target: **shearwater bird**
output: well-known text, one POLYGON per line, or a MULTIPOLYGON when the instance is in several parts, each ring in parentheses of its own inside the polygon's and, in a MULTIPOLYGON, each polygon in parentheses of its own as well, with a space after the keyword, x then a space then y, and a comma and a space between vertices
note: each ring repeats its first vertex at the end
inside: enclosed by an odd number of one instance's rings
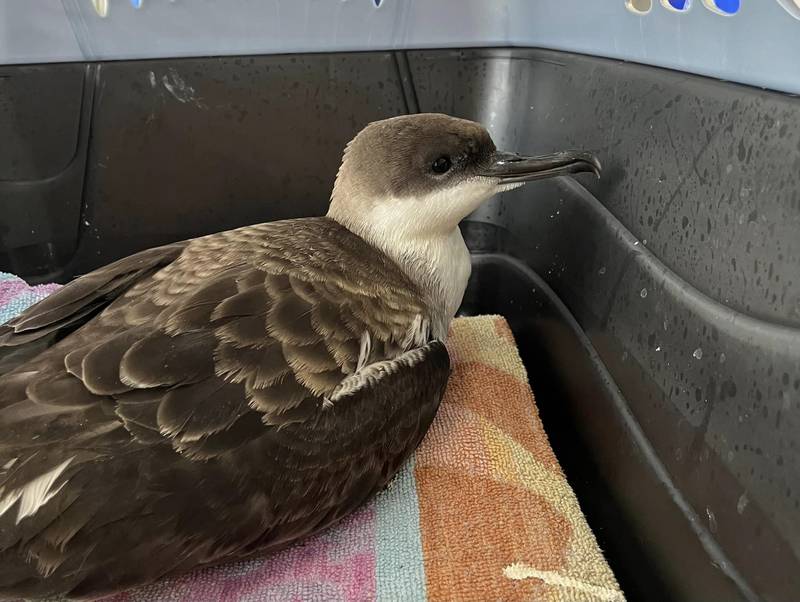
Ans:
POLYGON ((146 250, 80 277, 0 328, 0 595, 97 597, 200 566, 282 548, 341 519, 387 483, 424 436, 436 412, 450 373, 445 342, 448 326, 461 301, 470 271, 470 258, 457 224, 489 197, 531 180, 600 169, 591 153, 567 152, 532 158, 497 151, 487 131, 477 123, 437 114, 394 117, 368 125, 346 147, 326 216, 259 224, 146 250))

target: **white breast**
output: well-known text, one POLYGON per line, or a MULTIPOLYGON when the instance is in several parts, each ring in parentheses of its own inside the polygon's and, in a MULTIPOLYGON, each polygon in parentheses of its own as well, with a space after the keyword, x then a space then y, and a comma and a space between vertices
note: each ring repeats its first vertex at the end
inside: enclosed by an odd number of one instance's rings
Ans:
POLYGON ((430 259, 432 271, 432 280, 439 284, 442 305, 448 317, 453 317, 461 304, 471 271, 471 262, 469 253, 460 231, 457 227, 449 236, 440 240, 432 240, 427 254, 430 259))

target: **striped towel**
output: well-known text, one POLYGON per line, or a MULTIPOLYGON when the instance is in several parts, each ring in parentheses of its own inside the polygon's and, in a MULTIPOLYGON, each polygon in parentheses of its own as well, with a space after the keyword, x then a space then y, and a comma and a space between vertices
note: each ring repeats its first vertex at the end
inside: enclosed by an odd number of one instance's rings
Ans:
MULTIPOLYGON (((438 601, 469 602, 506 601, 597 602, 625 600, 548 442, 511 332, 505 320, 496 315, 455 319, 448 344, 454 368, 442 406, 422 445, 385 491, 345 521, 319 535, 272 556, 210 568, 107 598, 107 602, 219 602, 438 601)), ((0 323, 54 290, 54 285, 29 288, 20 280, 0 273, 0 323)))

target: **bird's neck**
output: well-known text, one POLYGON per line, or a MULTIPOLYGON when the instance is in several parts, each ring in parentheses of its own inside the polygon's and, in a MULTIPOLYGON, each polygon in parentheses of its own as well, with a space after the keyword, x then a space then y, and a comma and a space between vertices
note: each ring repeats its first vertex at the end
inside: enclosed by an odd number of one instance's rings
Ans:
POLYGON ((366 220, 364 216, 340 215, 333 206, 328 216, 347 228, 390 257, 423 291, 439 325, 437 336, 445 337, 450 322, 461 304, 471 270, 470 255, 457 225, 448 231, 419 233, 418 228, 406 223, 402 217, 391 213, 384 215, 379 211, 372 212, 366 220))
POLYGON ((455 228, 449 233, 436 236, 404 239, 401 243, 396 242, 383 249, 421 288, 427 292, 434 306, 441 314, 447 325, 455 315, 462 301, 471 271, 470 255, 459 229, 455 228))

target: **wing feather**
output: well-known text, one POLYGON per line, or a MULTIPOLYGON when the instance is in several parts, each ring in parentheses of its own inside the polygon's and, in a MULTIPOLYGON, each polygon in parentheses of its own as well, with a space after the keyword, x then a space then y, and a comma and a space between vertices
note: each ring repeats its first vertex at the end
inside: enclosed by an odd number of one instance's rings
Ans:
MULTIPOLYGON (((179 386, 195 383, 206 378, 214 373, 214 362, 213 353, 218 343, 211 332, 200 330, 174 334, 169 334, 162 330, 153 333, 132 343, 115 364, 119 380, 127 384, 130 389, 145 389, 168 386, 179 386)), ((92 377, 84 360, 84 380, 92 377)))
POLYGON ((184 242, 147 250, 118 261, 76 280, 29 308, 17 317, 0 327, 0 346, 14 346, 27 343, 39 337, 74 326, 83 318, 120 295, 135 281, 143 278, 176 259, 184 248, 184 242))

